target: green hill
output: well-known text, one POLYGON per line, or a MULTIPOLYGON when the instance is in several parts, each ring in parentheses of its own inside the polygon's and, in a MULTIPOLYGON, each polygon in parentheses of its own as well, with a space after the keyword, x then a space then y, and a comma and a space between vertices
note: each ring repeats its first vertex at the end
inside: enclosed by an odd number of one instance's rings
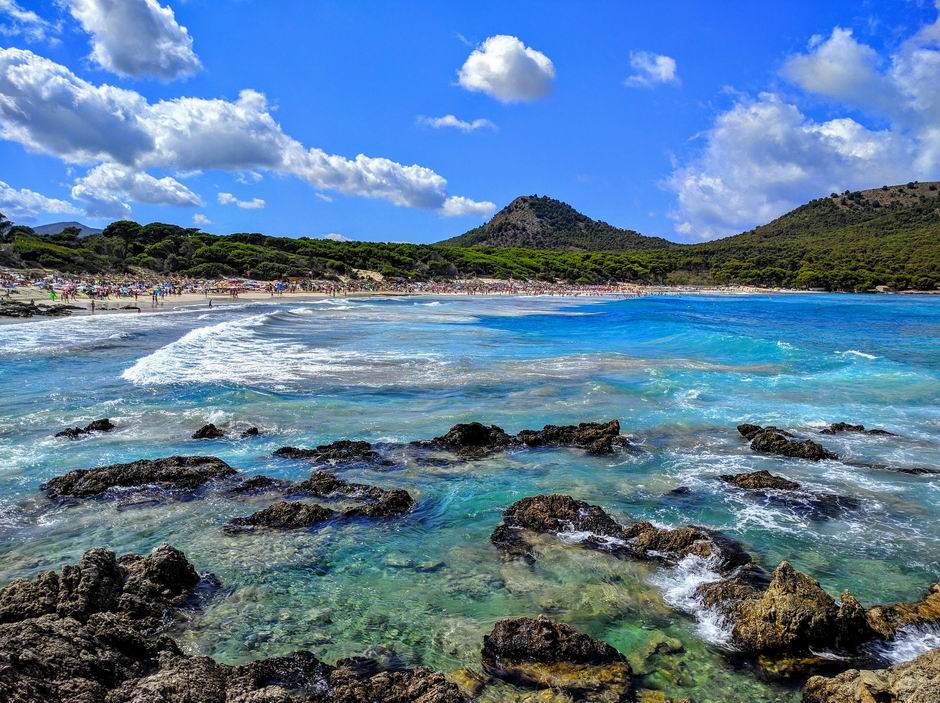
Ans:
POLYGON ((534 195, 518 197, 494 216, 488 223, 440 243, 446 246, 479 246, 591 251, 640 250, 672 246, 671 242, 661 238, 644 236, 632 230, 620 229, 604 222, 591 219, 565 203, 548 197, 534 195))

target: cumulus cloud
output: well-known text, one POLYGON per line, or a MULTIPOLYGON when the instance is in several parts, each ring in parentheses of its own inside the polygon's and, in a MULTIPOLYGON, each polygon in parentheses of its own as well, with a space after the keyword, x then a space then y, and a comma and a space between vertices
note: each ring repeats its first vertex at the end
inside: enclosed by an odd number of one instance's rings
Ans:
MULTIPOLYGON (((244 89, 236 101, 183 97, 151 103, 135 91, 88 83, 62 66, 24 49, 0 49, 0 136, 38 152, 53 155, 69 163, 94 165, 104 163, 119 164, 139 173, 158 168, 176 172, 222 170, 240 173, 267 171, 298 177, 318 190, 334 190, 353 195, 387 200, 397 205, 443 211, 449 197, 446 179, 428 168, 360 154, 352 159, 307 147, 286 134, 273 117, 264 94, 244 89)), ((465 198, 468 207, 475 202, 465 198)))
POLYGON ((651 87, 657 84, 674 84, 679 82, 676 60, 671 57, 644 51, 632 51, 629 60, 633 72, 625 81, 626 85, 636 87, 651 87))
POLYGON ((516 37, 508 35, 495 35, 487 39, 471 53, 458 73, 459 84, 468 90, 485 93, 503 102, 533 101, 550 93, 556 70, 552 62, 545 54, 526 46, 516 37))
POLYGON ((323 239, 338 242, 346 242, 355 241, 350 238, 344 235, 337 233, 327 233, 322 236, 323 239))
POLYGON ((197 195, 178 181, 170 177, 157 178, 151 175, 120 164, 107 163, 99 165, 77 180, 71 191, 72 197, 87 203, 86 208, 90 214, 102 217, 125 217, 132 211, 128 200, 149 204, 198 207, 203 204, 197 195))
POLYGON ((217 197, 218 203, 224 205, 235 205, 240 208, 245 209, 263 209, 266 205, 266 201, 260 198, 254 198, 250 200, 241 200, 232 194, 225 192, 220 192, 217 197))
POLYGON ((193 74, 202 67, 192 47, 193 41, 186 28, 178 24, 171 8, 162 6, 155 0, 68 0, 71 14, 91 36, 92 50, 91 58, 104 69, 125 77, 151 76, 164 80, 170 80, 193 74))
POLYGON ((0 0, 0 35, 7 36, 22 36, 29 42, 55 44, 59 43, 58 35, 61 31, 61 24, 48 21, 41 17, 35 12, 24 8, 14 0, 0 0))
POLYGON ((467 133, 473 132, 482 129, 496 130, 496 126, 492 121, 482 118, 478 118, 471 121, 464 121, 452 114, 448 114, 440 117, 436 117, 418 116, 418 123, 435 129, 448 128, 452 128, 467 133))
POLYGON ((694 159, 676 168, 666 184, 678 195, 678 209, 672 214, 678 234, 706 239, 747 229, 780 215, 810 199, 845 190, 875 187, 881 184, 940 178, 940 20, 918 31, 887 57, 880 56, 874 49, 857 41, 849 30, 836 27, 828 38, 812 37, 806 52, 790 57, 783 65, 781 74, 804 91, 831 101, 834 108, 859 110, 864 117, 838 117, 820 122, 806 115, 797 104, 772 93, 741 98, 704 133, 705 146, 694 159), (867 116, 873 119, 872 125, 865 124, 867 116))
POLYGON ((213 223, 206 215, 201 213, 196 213, 193 217, 193 223, 199 226, 205 226, 213 223))
POLYGON ((480 202, 471 200, 460 196, 452 196, 447 198, 441 210, 441 214, 447 217, 474 215, 482 216, 491 213, 496 207, 493 202, 485 201, 480 202))
POLYGON ((13 220, 20 219, 32 220, 42 214, 65 214, 74 215, 81 214, 80 210, 72 204, 60 199, 50 198, 34 191, 27 189, 17 189, 0 180, 0 210, 4 215, 13 220))

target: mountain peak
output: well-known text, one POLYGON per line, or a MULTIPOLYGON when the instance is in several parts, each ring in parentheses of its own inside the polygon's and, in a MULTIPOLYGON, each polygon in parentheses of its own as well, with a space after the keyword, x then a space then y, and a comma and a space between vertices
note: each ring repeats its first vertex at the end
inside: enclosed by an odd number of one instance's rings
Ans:
POLYGON ((604 222, 591 219, 578 211, 568 204, 548 196, 524 195, 516 198, 494 215, 488 223, 440 243, 452 246, 522 247, 531 248, 593 251, 661 248, 673 244, 663 239, 644 236, 632 230, 621 229, 604 222))

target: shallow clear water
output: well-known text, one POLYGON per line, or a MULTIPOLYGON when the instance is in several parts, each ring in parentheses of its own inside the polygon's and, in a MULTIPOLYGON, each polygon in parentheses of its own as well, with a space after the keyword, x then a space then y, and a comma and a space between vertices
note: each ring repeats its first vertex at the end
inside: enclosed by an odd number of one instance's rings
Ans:
MULTIPOLYGON (((774 424, 810 433, 833 421, 856 422, 897 432, 899 437, 836 436, 817 439, 852 462, 940 468, 940 304, 929 297, 812 296, 670 297, 623 300, 536 298, 409 298, 341 300, 34 322, 0 328, 0 583, 75 560, 91 545, 143 552, 166 540, 185 551, 199 568, 217 573, 226 587, 179 635, 187 649, 232 662, 309 648, 327 660, 364 653, 451 670, 478 664, 482 635, 501 617, 548 613, 609 641, 648 673, 642 685, 705 701, 793 701, 796 693, 730 661, 719 645, 724 634, 714 623, 683 611, 691 585, 709 574, 691 565, 676 569, 619 561, 547 539, 537 565, 503 564, 487 539, 505 507, 523 496, 560 491, 601 505, 622 519, 707 525, 739 538, 768 568, 787 558, 835 594, 848 587, 865 603, 915 598, 940 577, 940 478, 861 468, 839 461, 814 463, 754 456, 733 428, 742 421, 774 424), (183 453, 215 454, 247 473, 303 478, 310 466, 271 457, 279 445, 307 446, 347 437, 393 443, 433 437, 459 421, 482 420, 514 432, 526 427, 619 418, 637 451, 602 459, 567 450, 522 451, 468 464, 339 470, 343 478, 407 489, 420 498, 415 512, 399 520, 340 524, 306 532, 229 536, 219 529, 224 522, 273 502, 272 496, 235 500, 217 494, 156 504, 131 500, 53 508, 36 493, 40 482, 71 469, 183 453), (860 508, 828 521, 754 499, 716 480, 716 475, 766 468, 816 489, 860 498, 860 508), (194 441, 188 435, 208 422, 258 424, 266 434, 249 440, 194 441), (120 426, 114 433, 71 442, 52 438, 56 430, 108 416, 120 426), (642 661, 641 651, 665 634, 680 640, 686 651, 642 661), (680 498, 664 495, 680 485, 692 490, 680 498)), ((919 647, 916 635, 889 654, 896 659, 912 657, 919 647)))

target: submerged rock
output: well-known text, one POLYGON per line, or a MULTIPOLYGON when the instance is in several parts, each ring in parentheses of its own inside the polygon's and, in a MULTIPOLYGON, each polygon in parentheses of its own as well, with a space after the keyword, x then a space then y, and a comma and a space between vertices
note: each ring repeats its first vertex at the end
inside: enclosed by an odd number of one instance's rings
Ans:
POLYGON ((339 440, 325 445, 320 445, 313 449, 289 447, 282 447, 274 452, 275 456, 292 459, 300 459, 327 462, 374 461, 380 458, 379 454, 373 449, 371 444, 365 441, 339 440))
POLYGON ((104 418, 91 422, 83 428, 79 427, 71 427, 57 433, 54 437, 65 437, 70 439, 74 439, 85 435, 100 432, 109 432, 116 427, 108 418, 104 418))
POLYGON ((192 435, 192 439, 202 440, 203 439, 213 439, 222 438, 226 435, 214 424, 210 423, 203 426, 192 435))
POLYGON ((866 429, 863 425, 857 424, 851 424, 842 422, 833 423, 827 428, 820 431, 821 434, 831 435, 839 433, 848 432, 858 433, 871 435, 888 436, 897 436, 893 433, 882 429, 872 428, 874 429, 866 429))
POLYGON ((246 479, 229 491, 234 494, 241 495, 260 493, 281 490, 289 490, 293 484, 289 481, 277 479, 261 475, 246 479))
POLYGON ((523 444, 530 447, 541 446, 572 447, 585 449, 591 454, 599 455, 612 453, 615 448, 624 446, 628 444, 628 440, 620 435, 620 425, 618 420, 612 420, 606 423, 581 423, 577 426, 571 425, 563 426, 547 425, 541 430, 523 430, 517 435, 517 439, 523 444))
POLYGON ((85 498, 99 495, 112 488, 125 488, 153 486, 169 489, 195 489, 213 480, 234 476, 237 471, 219 458, 207 456, 175 456, 154 460, 140 460, 129 463, 109 465, 92 469, 74 470, 44 483, 41 488, 50 498, 71 497, 85 498))
POLYGON ((252 426, 241 432, 241 438, 246 438, 258 436, 262 433, 259 428, 254 426, 252 426))
POLYGON ((910 661, 887 669, 875 670, 865 670, 851 669, 832 677, 815 676, 809 679, 803 689, 803 703, 935 703, 940 700, 940 649, 934 649, 921 655, 910 661))
POLYGON ((512 683, 544 689, 568 691, 580 700, 594 701, 625 702, 633 700, 632 670, 625 657, 608 644, 579 632, 565 623, 552 621, 543 615, 536 618, 521 618, 499 621, 483 640, 482 661, 486 673, 512 683))
POLYGON ((808 439, 801 441, 794 439, 792 434, 772 426, 764 427, 748 424, 742 424, 737 427, 740 434, 750 441, 751 450, 761 453, 817 461, 825 459, 838 459, 837 455, 825 449, 818 443, 808 439))
POLYGON ((305 503, 300 501, 281 501, 262 510, 245 517, 237 517, 230 521, 229 525, 236 528, 243 527, 261 527, 279 529, 296 529, 310 527, 324 523, 337 516, 337 512, 321 505, 305 503))
POLYGON ((621 525, 601 508, 565 495, 554 494, 529 497, 516 502, 504 512, 503 521, 492 533, 491 540, 505 557, 534 559, 525 531, 561 535, 583 547, 609 552, 619 557, 646 560, 657 560, 675 563, 687 556, 694 555, 714 561, 716 568, 727 569, 750 562, 750 557, 738 543, 713 531, 693 526, 687 526, 671 529, 658 528, 647 522, 634 523, 627 526, 621 525))
POLYGON ((720 475, 718 479, 744 489, 753 490, 773 489, 776 490, 798 490, 801 488, 800 484, 772 474, 768 471, 762 470, 753 472, 733 475, 720 475))

